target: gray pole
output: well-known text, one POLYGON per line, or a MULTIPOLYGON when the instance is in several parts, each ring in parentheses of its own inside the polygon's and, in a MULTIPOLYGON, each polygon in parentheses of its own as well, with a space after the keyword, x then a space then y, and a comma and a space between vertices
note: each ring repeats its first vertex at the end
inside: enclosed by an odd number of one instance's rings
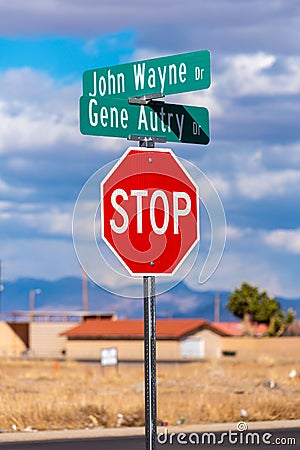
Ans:
MULTIPOLYGON (((157 430, 157 405, 156 382, 156 308, 155 285, 155 276, 143 276, 144 298, 144 365, 145 387, 145 436, 146 450, 156 450, 157 430)), ((139 142, 140 147, 154 148, 154 140, 145 138, 139 142)))
POLYGON ((157 426, 157 415, 156 380, 156 309, 155 286, 155 276, 143 276, 144 290, 144 353, 145 387, 145 428, 146 450, 156 450, 157 426))

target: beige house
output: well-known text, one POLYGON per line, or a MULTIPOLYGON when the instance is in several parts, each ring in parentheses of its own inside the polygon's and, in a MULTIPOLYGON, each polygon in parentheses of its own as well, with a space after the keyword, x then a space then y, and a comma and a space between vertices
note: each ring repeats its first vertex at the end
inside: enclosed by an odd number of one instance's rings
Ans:
POLYGON ((6 323, 7 322, 0 321, 0 357, 17 357, 25 351, 27 347, 26 342, 26 330, 24 334, 24 327, 18 326, 20 327, 15 327, 10 324, 6 323))
POLYGON ((244 360, 261 361, 265 360, 271 362, 274 360, 281 360, 299 362, 300 360, 300 336, 267 337, 257 338, 240 336, 238 337, 226 337, 222 338, 222 355, 230 354, 240 360, 244 360))
POLYGON ((29 347, 32 355, 45 358, 63 358, 66 352, 65 343, 65 338, 61 334, 62 332, 74 327, 73 326, 75 325, 67 321, 58 321, 56 322, 34 322, 30 323, 29 330, 29 347))
MULTIPOLYGON (((119 361, 142 361, 144 357, 144 337, 143 320, 120 320, 88 319, 77 326, 62 333, 66 340, 65 346, 67 357, 71 359, 84 360, 99 360, 101 351, 112 347, 117 349, 119 361)), ((156 325, 157 347, 157 361, 195 360, 205 358, 221 357, 221 338, 227 334, 202 319, 157 319, 156 325)))
POLYGON ((13 356, 17 357, 21 356, 27 352, 31 357, 52 358, 56 359, 65 357, 66 350, 65 345, 67 339, 60 334, 88 318, 94 317, 112 319, 115 317, 113 313, 109 313, 76 311, 34 311, 26 312, 22 311, 10 313, 13 319, 8 322, 0 322, 0 356, 13 356))
MULTIPOLYGON (((119 361, 143 361, 144 355, 144 327, 143 320, 118 320, 113 313, 103 313, 81 312, 37 312, 19 313, 13 313, 15 317, 11 322, 0 322, 0 357, 20 357, 29 350, 30 357, 61 359, 67 359, 99 361, 101 352, 112 348, 117 350, 119 361)), ((261 326, 255 326, 254 337, 243 337, 243 326, 239 322, 219 323, 210 323, 201 319, 157 319, 156 327, 157 341, 157 361, 194 361, 206 358, 233 357, 242 360, 257 360, 264 358, 300 360, 300 336, 273 338, 265 336, 266 327, 261 326)))

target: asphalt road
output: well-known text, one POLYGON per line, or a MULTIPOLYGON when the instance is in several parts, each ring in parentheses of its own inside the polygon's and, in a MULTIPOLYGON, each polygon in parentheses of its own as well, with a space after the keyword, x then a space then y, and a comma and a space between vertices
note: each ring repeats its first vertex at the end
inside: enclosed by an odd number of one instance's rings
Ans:
MULTIPOLYGON (((277 450, 296 449, 300 448, 300 428, 280 428, 278 429, 254 430, 242 432, 234 432, 230 435, 223 432, 218 432, 213 435, 209 433, 196 433, 169 435, 160 436, 161 444, 157 443, 157 450, 169 449, 178 450, 184 448, 192 449, 197 447, 206 450, 218 447, 223 450, 236 449, 253 450, 251 449, 269 450, 271 444, 277 450), (197 435, 201 442, 197 443, 197 435), (169 442, 164 443, 165 439, 169 442), (204 440, 202 444, 201 439, 204 440)), ((145 449, 145 445, 144 436, 128 436, 124 437, 108 437, 81 439, 70 439, 60 440, 13 442, 0 443, 1 450, 140 450, 145 449)))

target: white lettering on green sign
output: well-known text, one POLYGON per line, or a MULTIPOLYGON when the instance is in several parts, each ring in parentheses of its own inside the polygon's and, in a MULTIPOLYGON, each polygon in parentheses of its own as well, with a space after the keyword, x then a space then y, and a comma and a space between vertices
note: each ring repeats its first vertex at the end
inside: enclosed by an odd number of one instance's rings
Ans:
POLYGON ((176 64, 165 65, 162 69, 159 65, 156 69, 151 67, 146 71, 146 63, 138 63, 133 65, 134 75, 135 88, 138 92, 139 89, 145 90, 145 82, 149 88, 153 89, 157 89, 157 91, 163 93, 164 91, 166 80, 169 85, 175 85, 178 83, 185 83, 186 79, 187 68, 185 63, 181 63, 178 67, 176 64))
POLYGON ((117 73, 117 75, 112 74, 109 68, 106 78, 103 74, 97 80, 97 73, 95 70, 93 73, 93 92, 89 92, 89 96, 94 97, 98 95, 102 97, 108 95, 116 94, 120 94, 125 92, 125 77, 123 73, 117 73))
POLYGON ((125 99, 82 96, 80 99, 80 130, 83 134, 87 134, 97 136, 104 136, 127 137, 133 135, 165 137, 167 140, 175 142, 184 142, 206 144, 209 142, 209 115, 206 108, 200 107, 172 104, 161 102, 153 102, 148 105, 132 105, 125 99))
POLYGON ((120 110, 116 107, 110 107, 102 106, 98 111, 94 108, 98 106, 98 101, 92 97, 89 102, 89 122, 91 126, 96 127, 100 123, 102 127, 119 128, 119 126, 124 129, 126 129, 128 125, 128 112, 125 108, 121 108, 120 110))
MULTIPOLYGON (((185 63, 164 65, 163 67, 158 66, 157 68, 151 67, 146 69, 146 62, 133 64, 133 77, 135 90, 138 92, 140 90, 154 89, 158 92, 164 93, 165 86, 183 85, 187 80, 187 67, 185 63)), ((118 72, 117 74, 113 74, 110 69, 106 73, 98 77, 96 69, 93 73, 92 80, 92 90, 87 94, 91 97, 101 96, 101 97, 118 94, 120 95, 126 92, 126 75, 122 72, 118 72)), ((204 68, 195 67, 194 80, 202 80, 204 76, 204 68)))
MULTIPOLYGON (((185 115, 182 113, 170 112, 166 112, 164 106, 161 106, 159 110, 155 111, 150 108, 146 108, 142 105, 140 105, 136 126, 139 133, 145 134, 149 131, 161 133, 171 133, 174 129, 178 130, 178 139, 181 140, 183 135, 185 115)), ((104 128, 123 129, 128 129, 129 113, 125 107, 119 108, 115 106, 99 106, 97 98, 90 98, 88 106, 88 117, 90 126, 95 127, 99 125, 104 128)))
POLYGON ((113 66, 94 69, 85 71, 83 75, 83 96, 92 97, 108 97, 129 98, 133 97, 160 93, 163 95, 206 89, 210 86, 210 52, 207 50, 193 52, 139 61, 113 66))
POLYGON ((171 113, 171 112, 166 113, 163 106, 161 108, 159 113, 160 121, 158 119, 158 114, 151 110, 147 110, 143 105, 140 108, 138 124, 138 131, 145 132, 149 131, 150 128, 153 132, 161 130, 163 133, 168 132, 170 133, 174 128, 173 124, 175 120, 179 131, 179 140, 181 140, 182 136, 184 121, 184 114, 171 113), (167 126, 164 125, 167 124, 167 126))

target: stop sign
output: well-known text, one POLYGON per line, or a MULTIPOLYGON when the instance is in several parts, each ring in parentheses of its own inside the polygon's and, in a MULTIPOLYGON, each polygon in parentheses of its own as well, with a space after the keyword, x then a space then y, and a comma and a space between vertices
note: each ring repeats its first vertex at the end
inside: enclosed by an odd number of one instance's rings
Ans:
POLYGON ((170 149, 146 149, 130 147, 108 174, 101 183, 101 236, 127 269, 131 275, 172 275, 197 242, 199 238, 199 215, 198 188, 183 166, 170 149))

